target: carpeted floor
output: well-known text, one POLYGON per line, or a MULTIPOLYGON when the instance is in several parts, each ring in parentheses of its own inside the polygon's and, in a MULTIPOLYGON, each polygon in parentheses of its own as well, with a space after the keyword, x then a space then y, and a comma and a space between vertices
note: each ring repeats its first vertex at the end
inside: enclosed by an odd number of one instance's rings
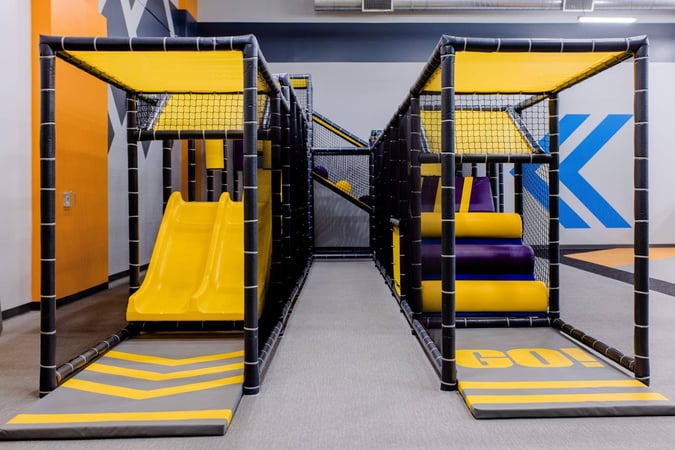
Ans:
MULTIPOLYGON (((308 449, 330 448, 341 449, 456 449, 528 449, 557 448, 596 449, 672 448, 675 437, 675 417, 625 417, 619 418, 474 420, 457 393, 440 392, 438 380, 372 261, 316 261, 264 380, 260 395, 242 399, 226 437, 135 439, 79 441, 16 442, 0 444, 3 449, 193 449, 241 448, 308 449)), ((625 283, 563 265, 561 301, 564 319, 628 353, 632 345, 632 287, 625 283)), ((38 365, 38 314, 33 312, 7 320, 0 342, 0 420, 4 422, 36 400, 38 365)), ((655 291, 651 297, 651 344, 653 388, 675 400, 675 349, 674 345, 675 298, 655 291)), ((98 313, 97 302, 112 302, 105 294, 61 308, 59 312, 64 317, 77 313, 79 320, 103 330, 117 325, 117 320, 98 313)))

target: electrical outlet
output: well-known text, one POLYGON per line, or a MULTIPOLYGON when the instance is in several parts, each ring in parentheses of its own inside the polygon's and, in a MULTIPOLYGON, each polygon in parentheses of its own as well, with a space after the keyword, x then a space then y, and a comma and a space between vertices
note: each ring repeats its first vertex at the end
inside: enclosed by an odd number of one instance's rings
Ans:
POLYGON ((65 208, 69 208, 72 206, 73 200, 73 192, 68 191, 63 193, 63 207, 65 208))

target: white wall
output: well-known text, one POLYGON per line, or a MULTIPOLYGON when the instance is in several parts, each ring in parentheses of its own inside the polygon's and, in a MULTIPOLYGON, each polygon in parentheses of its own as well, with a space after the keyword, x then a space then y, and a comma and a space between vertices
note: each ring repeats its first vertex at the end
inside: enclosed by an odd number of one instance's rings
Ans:
POLYGON ((0 96, 4 104, 0 111, 0 207, 2 211, 0 222, 0 301, 4 310, 29 302, 31 298, 31 250, 32 228, 31 140, 31 9, 30 2, 25 0, 4 0, 0 5, 0 48, 5 69, 0 72, 0 96))
MULTIPOLYGON (((580 13, 559 11, 485 10, 481 11, 456 10, 452 11, 408 12, 364 13, 358 12, 314 11, 314 0, 285 0, 281 1, 259 0, 199 0, 199 21, 218 22, 425 22, 453 22, 457 23, 478 22, 576 22, 580 13)), ((632 11, 630 15, 652 22, 670 22, 675 20, 675 13, 671 11, 646 11, 632 11)))

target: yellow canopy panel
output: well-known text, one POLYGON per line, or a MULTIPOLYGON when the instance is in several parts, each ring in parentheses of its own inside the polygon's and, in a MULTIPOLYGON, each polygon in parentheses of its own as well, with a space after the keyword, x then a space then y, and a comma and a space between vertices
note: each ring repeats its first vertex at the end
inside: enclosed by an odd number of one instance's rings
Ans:
MULTIPOLYGON (((567 53, 527 53, 507 52, 503 53, 487 52, 469 52, 457 51, 455 58, 455 92, 460 93, 537 93, 550 92, 596 67, 601 66, 621 56, 625 52, 567 53)), ((422 90, 429 92, 441 92, 441 70, 439 66, 422 90)))
MULTIPOLYGON (((169 97, 166 103, 159 113, 156 122, 150 127, 156 131, 175 130, 243 130, 243 94, 174 94, 169 97)), ((267 99, 266 95, 258 95, 258 121, 262 117, 267 99)))
MULTIPOLYGON (((506 111, 455 110, 455 154, 532 154, 532 148, 519 129, 510 114, 506 111)), ((441 145, 441 110, 421 110, 421 119, 425 137, 432 153, 440 153, 441 145)))
MULTIPOLYGON (((109 79, 114 80, 137 92, 242 92, 244 87, 243 74, 243 52, 235 50, 227 51, 184 51, 164 52, 154 51, 67 51, 69 57, 94 69, 109 79)), ((258 77, 259 90, 267 89, 266 85, 258 77)))

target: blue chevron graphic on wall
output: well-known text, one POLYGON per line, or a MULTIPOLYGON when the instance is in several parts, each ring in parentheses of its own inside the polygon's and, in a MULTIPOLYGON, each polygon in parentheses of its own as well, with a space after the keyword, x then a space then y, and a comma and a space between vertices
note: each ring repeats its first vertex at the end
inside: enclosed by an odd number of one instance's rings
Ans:
MULTIPOLYGON (((578 144, 560 164, 560 180, 570 191, 606 228, 631 228, 629 224, 589 182, 581 175, 580 171, 630 119, 632 115, 622 114, 609 114, 578 144)), ((590 116, 589 114, 568 114, 561 118, 559 125, 559 145, 563 144, 590 116)), ((563 227, 571 229, 590 228, 589 224, 580 217, 567 202, 560 198, 560 222, 563 227)), ((536 167, 525 165, 523 176, 535 185, 531 191, 538 202, 544 206, 548 206, 548 200, 543 193, 548 191, 546 184, 536 173, 536 167)), ((545 151, 549 151, 548 133, 539 143, 545 151)))

